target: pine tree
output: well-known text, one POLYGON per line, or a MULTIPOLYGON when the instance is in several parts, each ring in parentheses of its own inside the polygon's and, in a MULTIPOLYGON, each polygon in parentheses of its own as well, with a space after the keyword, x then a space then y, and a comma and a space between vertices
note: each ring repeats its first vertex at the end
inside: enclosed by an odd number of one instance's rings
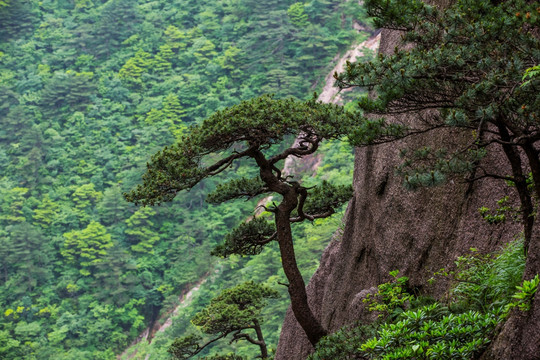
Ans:
POLYGON ((126 203, 123 200, 122 193, 119 186, 115 185, 106 189, 103 194, 101 200, 97 206, 98 213, 100 216, 101 221, 100 222, 106 225, 113 225, 118 223, 124 220, 126 215, 127 209, 126 203))
POLYGON ((156 60, 152 58, 151 54, 142 50, 138 50, 133 57, 127 60, 123 67, 119 70, 118 76, 130 84, 141 87, 144 85, 140 77, 145 73, 149 73, 155 64, 156 60))
POLYGON ((93 211, 93 207, 99 202, 103 195, 101 192, 95 190, 95 184, 85 184, 75 188, 72 195, 72 199, 75 205, 74 210, 78 215, 82 222, 86 222, 90 220, 91 214, 93 211))
POLYGON ((202 37, 195 40, 191 49, 194 55, 199 63, 206 63, 212 59, 212 58, 218 54, 215 50, 216 46, 211 40, 204 38, 206 37, 202 37))
POLYGON ((149 219, 157 213, 151 208, 146 207, 138 210, 129 218, 126 221, 127 228, 125 232, 128 237, 128 239, 132 244, 131 249, 136 252, 145 253, 153 253, 153 244, 158 241, 159 237, 152 228, 154 223, 149 219))
MULTIPOLYGON (((5 189, 0 200, 0 223, 6 226, 21 223, 26 221, 24 210, 25 200, 25 194, 27 194, 29 190, 28 188, 16 187, 5 189)), ((7 182, 2 183, 9 186, 7 182)))
POLYGON ((170 92, 163 101, 163 113, 167 119, 169 119, 173 124, 182 122, 181 120, 185 113, 185 111, 180 103, 178 96, 170 92))
POLYGON ((529 249, 535 216, 535 201, 540 200, 540 128, 538 120, 540 116, 540 83, 538 77, 525 84, 523 77, 527 69, 534 66, 540 57, 540 40, 538 35, 538 3, 522 0, 497 2, 485 0, 460 0, 443 9, 415 0, 391 0, 379 1, 369 0, 365 2, 377 26, 403 31, 402 48, 396 47, 394 54, 386 55, 381 54, 373 62, 349 64, 343 74, 335 75, 340 88, 365 87, 375 91, 377 98, 364 98, 359 105, 369 117, 359 119, 360 125, 350 137, 352 144, 359 146, 383 143, 410 136, 447 128, 458 132, 453 135, 468 140, 455 148, 427 147, 416 149, 404 149, 405 162, 397 168, 403 176, 407 187, 414 188, 439 184, 449 178, 458 176, 468 182, 487 177, 505 180, 515 185, 520 200, 525 239, 525 250, 529 249), (479 166, 480 160, 497 145, 505 155, 511 169, 511 174, 489 172, 479 166), (407 122, 403 114, 415 114, 415 122, 407 122))
POLYGON ((298 2, 293 4, 292 4, 287 11, 290 21, 294 26, 301 29, 302 28, 306 27, 309 23, 307 14, 305 12, 303 3, 298 2))
POLYGON ((182 51, 186 49, 187 45, 187 39, 188 37, 185 32, 182 31, 175 26, 170 24, 167 28, 164 33, 166 40, 166 45, 173 51, 182 51))
POLYGON ((100 57, 108 57, 114 49, 118 48, 124 40, 128 38, 132 35, 136 24, 141 20, 137 8, 130 0, 110 0, 101 9, 100 14, 100 18, 95 27, 93 27, 94 33, 94 38, 93 43, 88 45, 90 49, 96 55, 100 57))
POLYGON ((46 229, 52 224, 59 210, 59 204, 51 199, 47 193, 41 201, 36 209, 33 210, 34 214, 33 216, 34 224, 46 229))
POLYGON ((231 288, 223 290, 219 295, 211 300, 209 305, 193 317, 192 323, 204 333, 213 337, 204 344, 200 345, 201 338, 196 335, 189 335, 176 339, 168 350, 177 359, 188 359, 198 354, 209 345, 218 340, 232 334, 231 342, 245 340, 260 347, 260 359, 268 359, 268 352, 261 328, 261 311, 266 304, 266 298, 278 298, 278 293, 266 286, 249 281, 231 288), (254 331, 255 339, 248 331, 254 331))
POLYGON ((174 53, 171 46, 167 44, 160 46, 160 50, 158 54, 162 59, 169 60, 173 58, 174 58, 174 53))
POLYGON ((3 258, 9 265, 12 269, 12 275, 13 279, 8 285, 10 298, 33 292, 38 286, 44 286, 47 280, 49 280, 52 274, 49 265, 51 254, 51 245, 46 242, 45 238, 38 228, 34 227, 26 222, 6 227, 7 233, 7 254, 3 258))
POLYGON ((154 65, 153 69, 155 73, 165 75, 172 69, 172 64, 161 56, 157 54, 154 58, 154 65))
POLYGON ((146 114, 145 121, 147 124, 154 125, 162 123, 162 122, 165 117, 163 113, 163 111, 153 108, 146 114))
POLYGON ((133 256, 118 246, 113 246, 107 251, 107 255, 99 262, 94 265, 93 278, 92 286, 97 290, 94 294, 96 299, 107 304, 111 303, 119 306, 123 306, 133 299, 133 289, 139 284, 135 275, 136 265, 133 260, 133 256))
POLYGON ((154 155, 143 178, 143 184, 125 195, 128 200, 137 204, 153 205, 172 200, 178 192, 191 188, 204 179, 223 172, 239 159, 246 158, 255 163, 260 175, 256 178, 245 178, 235 179, 220 185, 206 199, 213 204, 239 198, 249 198, 268 193, 278 193, 283 198, 279 205, 267 207, 268 211, 274 214, 274 223, 269 222, 263 218, 256 218, 240 225, 227 235, 224 243, 214 249, 213 254, 224 257, 234 254, 245 255, 255 255, 260 253, 263 247, 274 240, 278 242, 284 271, 289 281, 289 291, 293 312, 312 344, 316 344, 326 332, 309 307, 303 278, 297 266, 292 238, 291 224, 330 216, 337 208, 352 196, 351 186, 334 186, 326 182, 310 190, 288 176, 284 177, 276 164, 290 156, 301 157, 314 153, 323 139, 341 138, 353 124, 341 107, 319 103, 313 100, 304 103, 291 100, 276 100, 269 96, 262 96, 216 113, 194 128, 176 144, 154 155), (281 142, 288 135, 300 136, 297 147, 290 147, 272 156, 267 151, 270 147, 281 142))
POLYGON ((85 276, 90 275, 94 267, 105 259, 107 254, 107 250, 113 246, 111 235, 107 233, 106 228, 98 222, 92 221, 87 227, 81 230, 74 230, 64 234, 64 242, 61 251, 62 256, 70 263, 78 263, 80 266, 80 273, 85 276))
POLYGON ((32 30, 36 23, 35 14, 33 14, 31 3, 24 1, 10 1, 4 0, 0 2, 0 24, 3 24, 0 28, 0 41, 15 39, 21 37, 32 30))
POLYGON ((180 103, 179 98, 175 94, 171 93, 166 96, 163 102, 162 114, 169 125, 169 129, 173 135, 176 139, 180 139, 184 134, 188 127, 183 123, 182 119, 185 115, 185 111, 186 112, 180 103))
POLYGON ((96 87, 94 82, 92 73, 79 73, 69 70, 65 73, 56 73, 49 81, 42 92, 42 97, 40 103, 46 114, 51 115, 61 113, 69 107, 70 111, 84 110, 90 102, 90 99, 96 87))

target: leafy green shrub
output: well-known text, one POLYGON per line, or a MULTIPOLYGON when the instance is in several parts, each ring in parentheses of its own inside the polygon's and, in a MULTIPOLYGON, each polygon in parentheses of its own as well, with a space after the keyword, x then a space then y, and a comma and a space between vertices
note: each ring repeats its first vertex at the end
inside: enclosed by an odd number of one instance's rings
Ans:
POLYGON ((504 223, 507 218, 507 214, 511 214, 513 218, 518 218, 519 210, 509 205, 508 206, 509 197, 505 196, 497 201, 498 206, 492 213, 491 209, 484 206, 479 209, 480 214, 489 224, 493 224, 504 223))
POLYGON ((540 281, 538 273, 533 279, 529 280, 525 280, 521 286, 515 286, 519 290, 511 297, 518 300, 506 306, 507 311, 511 309, 516 306, 522 311, 526 311, 530 310, 530 306, 535 293, 537 292, 540 281))
POLYGON ((398 270, 389 273, 394 277, 393 281, 379 285, 377 294, 366 298, 370 311, 377 311, 388 316, 379 318, 374 324, 344 328, 324 338, 318 345, 315 353, 309 357, 310 360, 335 359, 471 359, 481 354, 491 340, 495 327, 506 319, 509 312, 516 307, 520 310, 527 311, 540 282, 539 275, 528 281, 521 281, 524 268, 523 241, 519 240, 508 245, 498 253, 490 254, 481 254, 475 249, 471 249, 472 254, 458 257, 455 271, 440 270, 437 274, 451 277, 454 284, 445 303, 436 302, 429 304, 429 298, 413 296, 405 291, 408 278, 398 276, 398 270))
POLYGON ((368 311, 375 311, 379 312, 379 317, 389 316, 394 318, 405 309, 407 303, 411 301, 414 297, 404 291, 405 287, 408 281, 408 277, 397 277, 400 270, 390 271, 390 275, 395 278, 393 281, 385 283, 378 286, 378 292, 372 296, 369 293, 363 301, 363 302, 368 303, 368 311))
POLYGON ((308 360, 339 360, 364 359, 365 357, 360 354, 358 350, 358 345, 363 343, 374 336, 376 335, 377 324, 358 324, 356 325, 342 328, 334 333, 321 339, 317 346, 317 351, 308 357, 308 360))
POLYGON ((508 244, 500 253, 488 254, 478 254, 477 249, 471 249, 473 254, 458 257, 456 264, 456 270, 450 274, 455 284, 450 293, 453 305, 485 312, 502 307, 509 303, 517 285, 521 284, 525 263, 525 257, 523 251, 523 241, 519 240, 508 244))
POLYGON ((473 310, 457 315, 449 313, 447 308, 439 304, 432 304, 416 310, 410 310, 401 314, 397 323, 386 323, 380 327, 376 336, 363 343, 360 348, 370 359, 469 359, 482 350, 489 342, 489 336, 499 321, 495 313, 483 314, 473 310))

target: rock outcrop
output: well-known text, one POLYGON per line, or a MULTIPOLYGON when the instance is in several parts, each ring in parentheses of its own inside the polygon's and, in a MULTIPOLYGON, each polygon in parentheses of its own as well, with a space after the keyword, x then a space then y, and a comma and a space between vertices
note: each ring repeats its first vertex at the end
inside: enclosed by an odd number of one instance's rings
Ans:
MULTIPOLYGON (((332 241, 324 253, 320 266, 308 285, 310 305, 328 331, 334 331, 344 325, 360 320, 368 320, 361 299, 377 285, 390 279, 389 272, 396 269, 410 278, 411 285, 436 296, 442 296, 447 290, 447 284, 439 282, 432 288, 426 289, 426 281, 438 269, 452 265, 456 257, 468 253, 471 246, 483 251, 494 251, 512 240, 523 230, 519 223, 489 225, 480 216, 478 210, 481 206, 495 207, 495 201, 507 195, 516 200, 516 194, 501 180, 483 179, 472 184, 455 181, 439 187, 408 192, 402 185, 403 179, 394 173, 395 165, 400 163, 399 149, 412 144, 449 144, 460 141, 459 134, 446 131, 423 136, 412 137, 402 141, 356 150, 354 185, 355 194, 346 213, 346 224, 343 234, 332 241)), ((514 316, 504 328, 490 355, 497 359, 540 359, 538 344, 525 344, 523 333, 533 334, 540 331, 540 296, 536 296, 534 309, 526 320, 514 316), (505 349, 510 344, 522 347, 524 356, 516 358, 516 351, 505 349)), ((313 349, 289 310, 284 323, 275 360, 291 360, 304 359, 313 349)), ((503 154, 491 153, 481 164, 487 169, 505 170, 508 166, 503 154)), ((385 30, 382 34, 380 52, 392 52, 399 41, 399 34, 385 30)))

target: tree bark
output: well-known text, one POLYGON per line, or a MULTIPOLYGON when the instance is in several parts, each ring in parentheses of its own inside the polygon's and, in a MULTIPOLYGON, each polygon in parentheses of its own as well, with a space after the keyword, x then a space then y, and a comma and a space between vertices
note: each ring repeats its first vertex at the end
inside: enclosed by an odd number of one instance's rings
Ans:
POLYGON ((277 230, 277 235, 281 256, 283 269, 289 282, 288 290, 290 295, 292 310, 298 322, 305 332, 312 345, 315 346, 321 338, 327 334, 326 330, 322 326, 314 315, 309 306, 304 281, 297 265, 295 255, 292 237, 290 218, 292 210, 296 208, 298 195, 292 187, 290 192, 284 196, 284 200, 278 207, 275 215, 277 230))
MULTIPOLYGON (((534 222, 534 218, 532 214, 534 210, 531 197, 527 187, 526 177, 523 172, 522 162, 520 154, 515 146, 506 144, 502 144, 503 150, 510 164, 515 185, 520 199, 522 216, 524 228, 524 249, 526 256, 528 252, 531 239, 534 222)), ((498 124, 499 133, 502 140, 509 143, 511 139, 507 129, 504 125, 498 124)))
POLYGON ((526 144, 522 146, 529 161, 529 165, 531 169, 536 196, 540 201, 540 164, 539 151, 535 148, 533 144, 526 144))
POLYGON ((261 354, 261 358, 263 359, 267 359, 268 357, 268 353, 266 344, 264 340, 261 328, 259 323, 257 319, 253 319, 254 327, 257 336, 258 344, 260 348, 261 354))
POLYGON ((328 334, 314 315, 309 306, 304 281, 297 265, 293 243, 290 218, 292 211, 298 207, 298 198, 300 194, 298 187, 292 186, 283 181, 279 175, 275 176, 273 172, 275 168, 264 156, 260 150, 253 150, 250 155, 254 158, 260 169, 260 177, 271 190, 283 195, 283 200, 278 207, 274 210, 277 236, 282 262, 282 266, 289 283, 288 289, 291 301, 291 307, 296 319, 313 346, 324 336, 328 334))

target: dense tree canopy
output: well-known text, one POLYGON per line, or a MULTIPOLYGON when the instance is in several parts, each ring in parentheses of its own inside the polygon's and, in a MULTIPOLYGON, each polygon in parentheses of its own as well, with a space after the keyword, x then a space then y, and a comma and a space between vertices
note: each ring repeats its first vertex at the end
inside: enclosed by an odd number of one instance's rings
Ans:
MULTIPOLYGON (((113 359, 145 329, 177 305, 181 292, 214 271, 218 260, 207 256, 231 226, 250 215, 254 202, 208 206, 204 201, 205 193, 214 189, 217 181, 209 179, 188 193, 179 194, 172 205, 139 210, 125 202, 121 194, 136 185, 150 154, 182 138, 188 128, 216 111, 269 91, 280 97, 308 98, 312 88, 318 88, 333 57, 358 37, 351 27, 353 18, 365 16, 355 0, 304 1, 306 28, 293 25, 287 11, 294 1, 126 0, 5 0, 0 2, 0 188, 0 353, 1 359, 113 359), (103 303, 99 311, 94 302, 103 303)), ((276 315, 264 324, 269 341, 275 344, 279 331, 279 315, 286 310, 286 301, 270 305, 276 315)), ((276 261, 256 264, 258 281, 277 275, 280 264, 276 261)), ((337 152, 327 146, 325 153, 334 152, 333 180, 350 176, 337 152)), ((222 266, 216 283, 227 282, 227 287, 246 280, 232 275, 232 265, 222 266)), ((305 249, 301 264, 312 269, 318 256, 305 249)), ((234 175, 252 177, 256 172, 239 163, 234 175)), ((206 292, 206 300, 215 296, 217 285, 206 292)), ((313 251, 321 251, 319 238, 313 251)), ((160 359, 167 357, 165 344, 160 359)))

